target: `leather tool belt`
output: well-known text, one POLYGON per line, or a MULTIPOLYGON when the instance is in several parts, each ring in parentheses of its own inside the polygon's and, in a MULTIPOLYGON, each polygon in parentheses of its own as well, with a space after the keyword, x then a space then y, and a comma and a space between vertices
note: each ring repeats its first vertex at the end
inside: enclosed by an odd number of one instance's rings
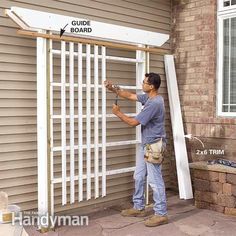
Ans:
POLYGON ((164 154, 166 147, 165 143, 163 142, 162 137, 161 139, 154 143, 150 144, 146 144, 145 147, 145 152, 144 157, 146 161, 155 164, 161 164, 163 162, 164 158, 164 154))

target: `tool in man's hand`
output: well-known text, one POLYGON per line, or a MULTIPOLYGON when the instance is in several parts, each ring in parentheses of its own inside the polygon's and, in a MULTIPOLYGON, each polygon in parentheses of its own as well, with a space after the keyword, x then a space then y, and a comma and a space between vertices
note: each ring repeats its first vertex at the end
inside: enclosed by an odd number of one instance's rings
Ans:
POLYGON ((115 105, 119 104, 118 103, 118 95, 117 93, 115 101, 115 105))
MULTIPOLYGON (((120 89, 121 88, 117 85, 113 85, 113 87, 117 93, 118 89, 119 91, 120 89)), ((115 103, 116 106, 118 103, 118 92, 116 96, 115 103)))

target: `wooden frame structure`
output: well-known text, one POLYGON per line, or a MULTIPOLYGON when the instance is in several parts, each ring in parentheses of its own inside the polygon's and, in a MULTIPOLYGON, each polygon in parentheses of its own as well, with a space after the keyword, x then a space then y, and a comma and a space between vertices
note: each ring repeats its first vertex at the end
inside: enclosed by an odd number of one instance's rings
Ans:
MULTIPOLYGON (((85 19, 79 19, 71 17, 16 7, 12 7, 10 10, 6 10, 6 14, 14 20, 23 30, 19 30, 18 34, 37 38, 37 123, 38 155, 38 210, 40 215, 44 215, 48 213, 54 215, 54 185, 58 183, 62 183, 62 205, 68 204, 67 193, 67 187, 70 182, 70 203, 75 203, 75 186, 78 182, 78 201, 85 200, 83 196, 83 180, 86 179, 86 200, 91 199, 91 179, 94 178, 95 184, 95 190, 94 194, 95 198, 106 196, 106 176, 121 173, 133 171, 134 167, 120 169, 109 171, 106 170, 106 147, 121 145, 135 144, 138 148, 141 142, 141 132, 140 127, 136 127, 136 139, 118 142, 107 143, 106 138, 106 117, 116 117, 106 112, 106 91, 101 82, 99 85, 99 60, 101 67, 101 81, 103 82, 106 78, 106 65, 107 61, 119 61, 136 64, 136 86, 120 86, 127 89, 132 89, 136 91, 140 91, 144 73, 149 71, 149 53, 157 53, 162 55, 167 51, 160 48, 154 48, 154 46, 161 46, 169 39, 169 35, 93 21, 91 21, 91 26, 93 30, 93 34, 77 34, 69 35, 59 36, 60 28, 74 20, 80 21, 85 19), (136 58, 128 58, 111 56, 107 55, 106 47, 123 49, 136 51, 136 58), (59 116, 53 113, 53 89, 58 86, 61 90, 61 112, 59 116), (59 54, 61 63, 61 79, 60 83, 54 81, 53 76, 53 57, 59 54), (62 172, 61 178, 55 177, 53 173, 54 152, 61 152, 62 160, 61 172, 62 172), (61 121, 61 144, 57 147, 53 142, 53 124, 56 119, 61 121), (86 114, 83 114, 82 97, 82 91, 86 86, 86 114), (82 83, 82 68, 83 58, 85 58, 86 64, 86 83, 82 83), (78 96, 78 113, 75 114, 74 104, 75 88, 81 96, 78 96), (70 144, 66 144, 66 124, 68 120, 70 124, 70 144), (78 84, 74 80, 74 69, 75 57, 78 62, 78 84), (74 143, 75 131, 74 121, 78 119, 78 143, 74 143), (70 95, 69 104, 69 115, 66 110, 66 89, 69 88, 70 95), (95 154, 94 173, 91 172, 91 149, 93 149, 95 154), (91 90, 94 90, 94 115, 91 115, 91 90), (91 143, 91 119, 94 119, 94 144, 91 143), (98 123, 100 118, 102 125, 102 140, 100 144, 99 140, 98 123), (67 56, 69 59, 69 83, 66 82, 66 66, 67 56), (94 84, 91 83, 91 59, 93 59, 94 67, 94 84), (67 175, 67 152, 69 152, 70 162, 70 176, 67 175), (102 96, 102 110, 99 114, 98 105, 99 92, 102 96), (86 143, 83 143, 83 123, 86 124, 86 143), (60 50, 53 48, 53 41, 60 41, 60 50), (78 158, 78 175, 75 175, 75 158, 78 158), (99 177, 102 177, 102 189, 101 194, 99 191, 99 177), (83 163, 84 157, 86 160, 86 173, 83 173, 83 163), (78 157, 75 156, 75 150, 78 150, 78 157), (86 148, 86 156, 85 158, 83 152, 86 148), (102 154, 100 161, 99 154, 100 150, 102 154), (102 167, 99 173, 99 162, 102 167), (91 45, 94 50, 91 54, 91 45), (83 53, 82 47, 87 50, 83 53)), ((130 113, 129 116, 133 116, 141 110, 141 105, 137 104, 135 114, 130 113)))

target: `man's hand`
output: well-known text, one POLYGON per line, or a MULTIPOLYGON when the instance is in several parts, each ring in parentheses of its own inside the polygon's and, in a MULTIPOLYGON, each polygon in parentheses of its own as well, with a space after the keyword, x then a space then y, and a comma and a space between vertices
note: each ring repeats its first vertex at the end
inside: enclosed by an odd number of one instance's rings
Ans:
POLYGON ((104 83, 105 86, 109 91, 116 92, 114 88, 114 86, 111 81, 105 80, 104 83))
POLYGON ((131 117, 129 117, 120 111, 120 107, 117 105, 113 104, 112 111, 112 113, 122 120, 122 121, 131 126, 134 127, 140 124, 139 121, 131 117))
POLYGON ((117 115, 120 111, 120 107, 117 105, 113 104, 112 111, 113 114, 117 115))

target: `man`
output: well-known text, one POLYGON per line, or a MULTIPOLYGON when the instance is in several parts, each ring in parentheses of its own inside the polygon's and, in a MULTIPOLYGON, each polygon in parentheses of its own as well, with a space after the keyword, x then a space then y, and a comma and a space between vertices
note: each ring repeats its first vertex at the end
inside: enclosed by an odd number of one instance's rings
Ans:
POLYGON ((139 94, 137 95, 124 90, 122 90, 115 86, 109 81, 105 81, 104 83, 107 89, 115 93, 120 97, 134 101, 141 102, 144 106, 142 110, 135 118, 129 117, 120 111, 120 107, 114 104, 113 107, 112 112, 124 122, 133 127, 141 124, 142 142, 140 150, 136 162, 136 168, 134 173, 135 187, 135 191, 133 195, 133 208, 124 210, 121 213, 122 216, 126 216, 141 217, 146 215, 145 208, 144 191, 145 179, 147 174, 147 180, 153 191, 154 209, 155 214, 144 222, 146 226, 156 226, 168 223, 167 212, 167 205, 166 200, 165 187, 161 171, 161 164, 156 164, 145 161, 144 157, 145 145, 154 143, 161 139, 165 140, 166 135, 165 132, 165 124, 164 122, 165 116, 164 99, 157 93, 161 83, 161 80, 159 74, 153 73, 145 74, 142 87, 145 94, 139 94))

